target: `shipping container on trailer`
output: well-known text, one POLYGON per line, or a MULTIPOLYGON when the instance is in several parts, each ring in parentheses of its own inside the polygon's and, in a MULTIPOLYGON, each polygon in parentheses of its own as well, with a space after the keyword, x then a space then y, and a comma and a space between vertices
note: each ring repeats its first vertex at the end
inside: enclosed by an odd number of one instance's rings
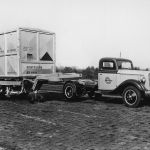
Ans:
POLYGON ((38 29, 26 28, 17 28, 17 29, 9 31, 2 33, 0 33, 0 77, 19 77, 30 76, 34 76, 42 74, 46 74, 55 73, 56 69, 56 61, 55 52, 56 48, 55 43, 55 33, 43 30, 38 29))
POLYGON ((33 83, 36 77, 40 75, 47 75, 54 74, 56 71, 56 58, 55 53, 56 49, 55 42, 55 33, 43 30, 30 28, 25 28, 19 27, 19 28, 5 32, 0 33, 0 95, 4 95, 9 96, 15 94, 29 93, 27 91, 31 90, 33 83))

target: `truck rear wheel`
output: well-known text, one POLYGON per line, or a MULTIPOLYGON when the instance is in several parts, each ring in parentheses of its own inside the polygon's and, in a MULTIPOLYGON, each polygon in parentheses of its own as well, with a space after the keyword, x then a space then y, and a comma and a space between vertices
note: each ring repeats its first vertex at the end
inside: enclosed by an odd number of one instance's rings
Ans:
POLYGON ((76 87, 74 83, 67 83, 66 85, 65 83, 64 90, 64 95, 67 100, 74 100, 76 96, 76 87))
POLYGON ((141 93, 138 89, 133 86, 129 86, 125 88, 123 92, 123 100, 124 104, 128 107, 133 107, 134 108, 139 106, 141 102, 141 93))

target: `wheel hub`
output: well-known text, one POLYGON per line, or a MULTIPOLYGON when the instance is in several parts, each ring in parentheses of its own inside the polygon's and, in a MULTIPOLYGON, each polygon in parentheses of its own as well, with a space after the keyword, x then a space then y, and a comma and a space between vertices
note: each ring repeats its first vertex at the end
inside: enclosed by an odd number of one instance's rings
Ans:
POLYGON ((128 90, 127 90, 125 94, 125 99, 128 104, 131 105, 135 104, 137 100, 137 95, 134 90, 130 90, 132 89, 128 90))
POLYGON ((66 96, 69 98, 71 98, 73 94, 73 90, 71 86, 68 86, 65 91, 66 96))

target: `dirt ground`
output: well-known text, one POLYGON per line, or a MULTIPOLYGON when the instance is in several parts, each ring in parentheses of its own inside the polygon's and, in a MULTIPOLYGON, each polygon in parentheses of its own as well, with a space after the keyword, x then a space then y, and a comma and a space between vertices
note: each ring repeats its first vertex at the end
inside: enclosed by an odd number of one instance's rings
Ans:
POLYGON ((40 103, 31 104, 25 100, 0 100, 0 150, 129 150, 150 150, 150 103, 145 103, 142 107, 138 108, 127 108, 122 104, 121 100, 113 99, 104 99, 101 101, 97 101, 91 100, 86 97, 77 101, 73 102, 67 102, 60 98, 54 96, 47 101, 40 103))

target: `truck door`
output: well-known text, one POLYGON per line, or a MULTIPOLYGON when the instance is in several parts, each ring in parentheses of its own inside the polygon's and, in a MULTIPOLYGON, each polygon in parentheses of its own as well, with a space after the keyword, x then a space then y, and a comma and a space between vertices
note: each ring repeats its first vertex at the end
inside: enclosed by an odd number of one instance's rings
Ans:
POLYGON ((114 90, 117 86, 117 68, 116 64, 114 60, 103 60, 99 62, 101 63, 100 64, 98 78, 98 89, 101 90, 114 90))

